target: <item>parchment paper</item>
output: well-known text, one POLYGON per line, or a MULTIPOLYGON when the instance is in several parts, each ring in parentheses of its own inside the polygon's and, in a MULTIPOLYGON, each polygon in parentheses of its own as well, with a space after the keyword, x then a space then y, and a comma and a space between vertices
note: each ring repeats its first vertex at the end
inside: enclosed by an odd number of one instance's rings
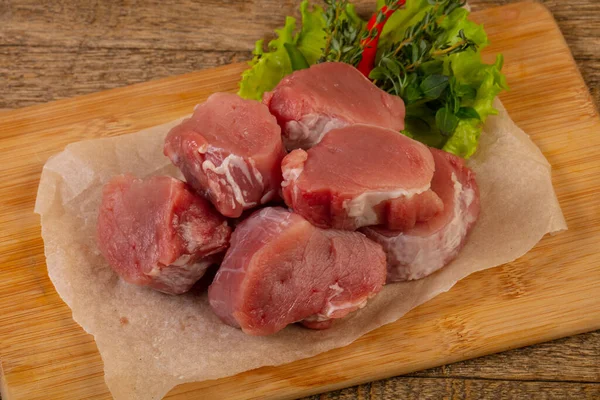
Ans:
POLYGON ((105 379, 114 397, 122 400, 159 399, 177 384, 220 378, 262 366, 283 364, 348 344, 367 332, 397 320, 411 309, 448 290, 459 280, 474 272, 511 261, 525 254, 546 234, 567 228, 551 183, 550 165, 528 136, 511 121, 501 104, 496 102, 501 114, 488 118, 478 151, 468 163, 476 173, 481 193, 481 216, 459 258, 440 271, 420 281, 389 285, 364 308, 329 330, 314 331, 292 326, 271 337, 252 337, 222 323, 210 310, 205 292, 200 291, 175 297, 126 284, 115 275, 99 253, 95 240, 95 227, 102 185, 114 175, 129 172, 141 177, 156 174, 180 175, 162 153, 164 135, 177 121, 129 135, 74 143, 46 163, 41 178, 35 211, 40 214, 49 276, 63 300, 71 307, 75 321, 94 336, 105 366, 105 379))

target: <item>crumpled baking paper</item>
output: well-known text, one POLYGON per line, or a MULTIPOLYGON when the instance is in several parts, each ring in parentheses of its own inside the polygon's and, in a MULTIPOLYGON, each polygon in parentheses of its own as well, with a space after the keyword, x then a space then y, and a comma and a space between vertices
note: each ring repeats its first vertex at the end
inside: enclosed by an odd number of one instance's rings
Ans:
POLYGON ((74 320, 94 336, 105 366, 105 378, 115 400, 160 399, 174 386, 182 383, 220 378, 263 366, 284 364, 349 344, 365 333, 397 320, 410 310, 449 289, 459 280, 474 272, 512 261, 526 253, 546 234, 567 228, 552 186, 550 165, 529 137, 513 123, 498 101, 499 116, 488 118, 479 149, 467 164, 476 172, 481 194, 481 213, 480 218, 459 257, 445 268, 422 280, 389 285, 362 309, 325 331, 313 331, 292 325, 277 334, 269 337, 253 337, 222 323, 211 311, 205 290, 198 289, 185 295, 171 296, 127 284, 114 273, 98 251, 95 238, 96 221, 102 187, 113 175, 130 172, 140 177, 158 174, 181 176, 162 153, 164 136, 177 121, 128 135, 73 143, 46 163, 41 178, 35 210, 40 215, 49 275, 57 291, 72 310, 74 320))

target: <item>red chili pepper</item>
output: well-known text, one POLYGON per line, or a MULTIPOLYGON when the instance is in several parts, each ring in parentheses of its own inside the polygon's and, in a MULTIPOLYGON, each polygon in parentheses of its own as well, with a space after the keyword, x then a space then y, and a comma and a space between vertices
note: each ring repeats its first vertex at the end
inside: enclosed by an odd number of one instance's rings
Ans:
POLYGON ((368 78, 371 71, 374 67, 378 42, 382 31, 385 24, 391 15, 398 9, 405 4, 406 0, 397 0, 397 7, 390 9, 386 6, 382 7, 381 12, 383 12, 384 17, 382 21, 378 23, 377 18, 379 11, 372 16, 367 25, 367 31, 371 32, 372 29, 376 29, 376 34, 373 38, 369 37, 361 41, 361 45, 363 48, 362 58, 357 67, 359 71, 368 78))

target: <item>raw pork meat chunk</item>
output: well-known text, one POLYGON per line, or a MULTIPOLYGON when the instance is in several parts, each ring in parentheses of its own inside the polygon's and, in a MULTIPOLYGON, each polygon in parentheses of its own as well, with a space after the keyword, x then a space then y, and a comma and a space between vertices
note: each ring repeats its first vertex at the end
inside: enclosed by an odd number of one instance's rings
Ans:
POLYGON ((239 217, 244 210, 263 204, 277 197, 281 180, 280 162, 285 153, 281 137, 280 129, 275 119, 264 105, 252 100, 245 100, 234 94, 217 93, 210 96, 206 102, 197 106, 192 116, 171 130, 165 141, 164 153, 183 173, 188 183, 208 198, 222 214, 228 217, 239 217))
POLYGON ((273 91, 265 94, 263 101, 277 119, 281 127, 285 145, 289 150, 297 148, 307 149, 318 143, 329 130, 357 123, 369 124, 399 131, 404 129, 405 106, 401 97, 391 95, 378 88, 350 64, 329 62, 314 65, 307 69, 297 71, 284 78, 273 91))
POLYGON ((119 175, 105 185, 97 223, 97 237, 100 250, 115 272, 127 282, 138 285, 150 287, 159 291, 171 294, 179 294, 188 291, 198 279, 202 277, 207 267, 212 264, 214 255, 226 249, 230 235, 230 230, 224 217, 218 214, 209 202, 196 194, 183 182, 167 176, 150 177, 144 180, 128 175, 119 175))
POLYGON ((237 227, 232 236, 231 246, 209 290, 209 301, 215 313, 227 324, 240 328, 246 333, 253 335, 268 335, 279 331, 289 324, 302 321, 306 326, 317 329, 329 328, 332 319, 341 318, 365 305, 368 299, 380 291, 385 281, 385 255, 380 246, 357 232, 329 231, 316 228, 300 216, 278 207, 269 207, 256 212, 237 227))
POLYGON ((284 180, 282 184, 284 198, 287 205, 315 225, 324 228, 354 230, 362 226, 381 225, 393 229, 409 229, 418 221, 426 221, 442 210, 443 204, 437 195, 429 189, 434 170, 434 162, 430 151, 426 146, 392 130, 366 125, 353 125, 330 131, 321 142, 307 151, 296 149, 284 158, 282 168, 284 180))
POLYGON ((431 149, 435 162, 436 169, 432 182, 432 190, 436 192, 444 203, 444 211, 428 221, 416 224, 414 228, 403 232, 397 232, 376 228, 364 228, 364 233, 370 238, 382 244, 387 253, 388 267, 388 282, 411 280, 423 278, 446 265, 456 257, 464 244, 467 236, 477 219, 480 211, 479 193, 474 173, 465 166, 462 159, 451 154, 437 149, 431 149))

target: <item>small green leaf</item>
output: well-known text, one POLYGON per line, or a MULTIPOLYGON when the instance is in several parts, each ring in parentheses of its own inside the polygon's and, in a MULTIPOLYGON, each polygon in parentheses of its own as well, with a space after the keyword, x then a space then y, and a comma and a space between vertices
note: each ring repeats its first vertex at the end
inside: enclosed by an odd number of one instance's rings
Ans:
POLYGON ((431 131, 431 127, 424 119, 417 117, 411 116, 407 116, 405 122, 405 131, 409 131, 411 138, 417 135, 427 134, 431 131))
POLYGON ((455 90, 456 95, 462 99, 465 100, 475 100, 475 99, 477 95, 477 89, 474 87, 470 85, 458 85, 455 90))
POLYGON ((382 61, 387 69, 393 74, 396 75, 400 75, 400 68, 395 60, 393 60, 389 58, 383 58, 382 61))
POLYGON ((426 53, 429 47, 428 42, 423 39, 421 39, 419 43, 419 45, 420 51, 422 55, 426 53))
POLYGON ((425 75, 429 75, 440 74, 440 76, 443 72, 443 68, 444 62, 441 60, 431 60, 433 61, 428 61, 420 65, 419 70, 425 75))
POLYGON ((457 114, 460 109, 460 99, 455 96, 452 96, 450 101, 449 102, 452 107, 450 108, 455 115, 457 114))
POLYGON ((435 99, 439 98, 442 93, 448 85, 448 76, 435 74, 436 75, 429 75, 421 82, 420 87, 425 97, 431 99, 435 99))
POLYGON ((476 119, 481 120, 480 116, 474 108, 470 107, 461 107, 456 114, 457 117, 461 119, 476 119))
POLYGON ((339 51, 340 49, 340 45, 339 41, 335 38, 332 38, 331 43, 331 48, 334 50, 339 51))
POLYGON ((418 75, 415 73, 411 73, 406 76, 406 85, 417 85, 418 75))
POLYGON ((370 72, 369 77, 370 79, 375 80, 379 80, 386 79, 385 68, 380 66, 377 66, 370 72))
POLYGON ((414 65, 417 61, 418 61, 420 57, 418 44, 416 43, 412 43, 411 46, 411 60, 414 65))
POLYGON ((437 110, 435 118, 437 127, 442 135, 446 136, 450 136, 455 130, 458 124, 459 120, 448 108, 444 107, 437 110))
POLYGON ((403 98, 404 97, 407 104, 411 104, 421 99, 422 97, 422 93, 420 89, 415 85, 411 85, 407 87, 406 87, 403 98))

